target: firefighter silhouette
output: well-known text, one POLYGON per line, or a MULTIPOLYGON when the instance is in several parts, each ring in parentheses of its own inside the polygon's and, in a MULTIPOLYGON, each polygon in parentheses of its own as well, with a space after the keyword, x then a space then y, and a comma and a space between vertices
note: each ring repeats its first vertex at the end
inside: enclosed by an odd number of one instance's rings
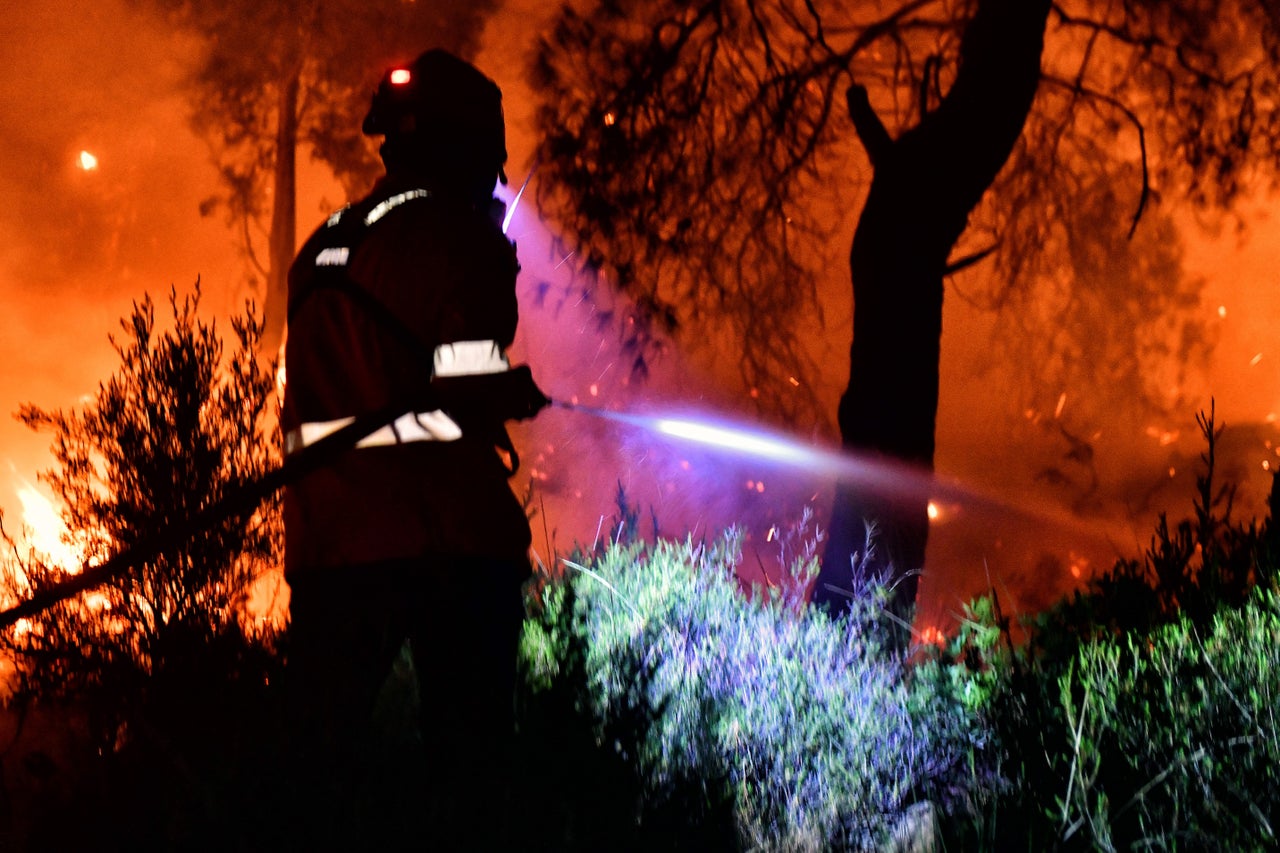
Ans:
POLYGON ((509 780, 517 640, 523 615, 521 586, 529 574, 529 521, 507 482, 518 461, 503 423, 534 416, 548 402, 525 367, 511 367, 506 354, 517 329, 516 252, 495 221, 493 192, 507 157, 500 88, 473 66, 438 48, 386 72, 374 95, 363 133, 384 138, 380 151, 387 172, 367 196, 332 214, 305 243, 289 273, 289 314, 282 428, 287 456, 367 413, 389 408, 403 413, 285 490, 286 576, 291 589, 288 661, 289 720, 296 741, 295 768, 302 782, 310 841, 337 844, 336 832, 380 833, 388 811, 418 815, 422 843, 482 849, 509 780), (360 747, 379 691, 407 640, 417 675, 425 789, 389 783, 360 747))

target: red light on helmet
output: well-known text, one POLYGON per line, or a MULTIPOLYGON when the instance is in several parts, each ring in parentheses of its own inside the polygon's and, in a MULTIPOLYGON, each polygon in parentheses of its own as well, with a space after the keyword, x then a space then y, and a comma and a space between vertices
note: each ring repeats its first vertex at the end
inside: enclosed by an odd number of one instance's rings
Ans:
POLYGON ((398 68, 391 71, 389 77, 389 81, 392 85, 401 86, 408 84, 412 80, 412 75, 409 69, 402 68, 398 68))

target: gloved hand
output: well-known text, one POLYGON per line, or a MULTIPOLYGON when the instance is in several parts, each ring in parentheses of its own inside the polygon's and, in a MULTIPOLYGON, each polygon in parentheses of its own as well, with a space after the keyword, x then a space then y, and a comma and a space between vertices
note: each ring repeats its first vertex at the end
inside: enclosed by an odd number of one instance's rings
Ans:
POLYGON ((527 365, 518 365, 509 370, 493 373, 438 377, 432 380, 432 389, 439 400, 440 406, 466 430, 466 424, 486 423, 493 424, 511 420, 531 419, 550 403, 550 399, 538 388, 527 365))

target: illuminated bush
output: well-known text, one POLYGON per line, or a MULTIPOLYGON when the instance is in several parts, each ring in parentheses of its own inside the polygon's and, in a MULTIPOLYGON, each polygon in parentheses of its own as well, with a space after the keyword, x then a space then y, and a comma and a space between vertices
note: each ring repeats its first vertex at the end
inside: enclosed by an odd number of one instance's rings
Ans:
POLYGON ((992 597, 973 606, 963 637, 951 650, 953 680, 970 683, 983 698, 973 709, 990 725, 992 744, 977 754, 984 785, 969 811, 969 826, 956 827, 962 849, 1098 849, 1273 850, 1280 844, 1280 735, 1274 714, 1280 694, 1280 600, 1277 596, 1279 482, 1273 481, 1269 520, 1232 522, 1228 490, 1214 487, 1214 448, 1218 434, 1211 415, 1198 418, 1207 444, 1192 519, 1171 524, 1162 516, 1144 557, 1123 561, 1031 622, 1029 643, 1014 650, 992 597))
POLYGON ((1067 785, 1056 792, 1064 833, 1078 833, 1092 846, 1233 850, 1275 849, 1280 823, 1280 735, 1275 714, 1280 695, 1280 598, 1265 590, 1240 609, 1225 608, 1202 630, 1185 618, 1145 636, 1086 644, 1059 681, 1058 709, 1071 735, 1057 762, 1067 785))
MULTIPOLYGON (((614 546, 586 564, 571 564, 567 574, 544 588, 540 613, 526 624, 522 658, 531 683, 544 690, 562 678, 580 679, 580 705, 595 726, 597 742, 626 756, 638 767, 645 800, 651 804, 696 788, 708 809, 725 800, 731 804, 739 842, 754 847, 869 848, 884 840, 914 799, 938 794, 970 739, 955 702, 937 691, 939 679, 908 680, 902 663, 881 648, 884 595, 872 591, 854 607, 848 621, 836 622, 782 594, 743 594, 732 571, 739 557, 738 538, 732 533, 711 544, 665 542, 614 546)), ((802 581, 815 570, 811 560, 793 568, 802 581)))

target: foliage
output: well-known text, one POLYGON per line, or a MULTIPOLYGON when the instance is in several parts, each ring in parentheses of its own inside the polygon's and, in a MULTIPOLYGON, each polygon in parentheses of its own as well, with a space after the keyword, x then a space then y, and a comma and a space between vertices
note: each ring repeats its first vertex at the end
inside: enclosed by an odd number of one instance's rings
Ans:
MULTIPOLYGON (((815 278, 830 264, 832 230, 864 190, 868 172, 855 150, 841 95, 850 80, 864 87, 891 135, 899 139, 940 106, 958 76, 968 22, 991 1, 815 4, 806 0, 600 1, 566 8, 538 48, 533 74, 539 91, 540 203, 567 231, 588 262, 628 290, 652 318, 683 327, 690 346, 727 327, 740 347, 748 383, 766 390, 760 400, 788 400, 788 377, 814 375, 801 342, 814 329, 815 278)), ((1066 381, 1091 378, 1101 362, 1140 395, 1114 401, 1169 408, 1171 381, 1149 389, 1151 363, 1165 355, 1192 354, 1209 344, 1192 314, 1200 283, 1182 280, 1181 261, 1161 199, 1188 197, 1203 210, 1230 206, 1257 177, 1276 177, 1280 20, 1272 0, 1181 0, 1163 4, 1073 0, 1055 5, 1046 30, 1039 92, 1018 146, 955 250, 954 267, 991 258, 980 275, 958 275, 955 288, 973 302, 997 311, 1001 341, 1031 341, 1014 363, 1036 366, 1038 387, 1053 389, 1047 401, 1030 389, 1018 406, 1050 407, 1066 381), (1156 220, 1133 248, 1122 244, 1145 211, 1156 220), (1118 251, 1144 257, 1109 267, 1106 254, 1118 251), (1124 289, 1130 269, 1146 269, 1124 289)))
POLYGON ((1067 784, 1055 791, 1063 840, 1078 832, 1092 848, 1127 847, 1254 850, 1275 847, 1280 806, 1274 787, 1280 768, 1280 733, 1273 713, 1280 695, 1280 601, 1273 590, 1264 590, 1239 609, 1224 608, 1202 629, 1186 616, 1145 636, 1129 636, 1085 645, 1059 680, 1058 710, 1070 736, 1055 768, 1067 784))
MULTIPOLYGON (((152 299, 147 295, 120 324, 125 335, 111 338, 121 363, 82 406, 69 411, 23 406, 19 417, 31 427, 52 433, 56 467, 40 475, 60 501, 66 541, 90 566, 204 510, 244 483, 259 477, 276 463, 271 432, 275 383, 274 366, 261 364, 254 353, 262 323, 251 308, 230 321, 237 345, 227 358, 215 324, 199 319, 200 285, 184 298, 171 289, 172 328, 158 329, 152 299)), ((256 642, 257 629, 241 623, 247 587, 264 568, 278 564, 281 537, 277 504, 272 500, 258 509, 239 512, 194 536, 186 545, 165 553, 85 595, 67 600, 5 632, 0 641, 16 667, 14 699, 18 704, 74 698, 88 710, 93 738, 101 745, 117 745, 130 735, 120 726, 135 717, 140 704, 178 698, 205 658, 223 651, 233 660, 256 642)), ((7 599, 23 600, 79 571, 79 566, 55 566, 43 555, 9 541, 12 555, 2 568, 7 599)))
POLYGON ((953 830, 966 849, 1261 849, 1273 847, 1280 802, 1272 793, 1280 765, 1280 736, 1272 716, 1280 680, 1280 616, 1275 579, 1277 557, 1275 520, 1242 524, 1229 520, 1230 490, 1214 485, 1214 450, 1219 433, 1211 412, 1198 418, 1207 445, 1192 518, 1171 526, 1163 516, 1144 559, 1124 561, 1032 622, 1027 645, 1015 648, 994 596, 973 604, 964 627, 945 654, 954 680, 973 689, 973 710, 990 730, 991 742, 974 754, 979 795, 953 830))
MULTIPOLYGON (((796 592, 741 590, 732 572, 739 557, 739 536, 731 531, 713 543, 659 541, 652 546, 615 543, 589 561, 567 562, 569 572, 546 585, 523 637, 522 661, 536 706, 540 694, 571 678, 579 715, 593 728, 597 747, 611 745, 637 769, 642 824, 649 810, 678 797, 687 820, 729 804, 739 845, 769 849, 866 849, 888 838, 908 806, 920 798, 948 799, 949 776, 976 735, 942 679, 907 679, 903 660, 886 652, 885 591, 869 589, 841 622, 802 605, 796 592)), ((815 570, 812 559, 792 569, 803 585, 815 570)))

